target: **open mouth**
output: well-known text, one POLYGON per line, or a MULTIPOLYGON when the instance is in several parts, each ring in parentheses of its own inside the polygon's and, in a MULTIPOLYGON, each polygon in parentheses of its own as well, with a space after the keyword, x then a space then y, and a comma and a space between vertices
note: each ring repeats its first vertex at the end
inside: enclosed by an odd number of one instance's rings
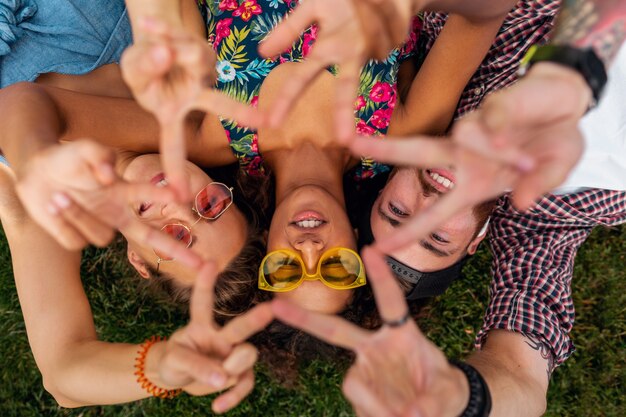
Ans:
POLYGON ((306 211, 297 214, 288 225, 297 227, 301 229, 310 230, 316 229, 322 227, 328 223, 320 213, 313 211, 306 211))
POLYGON ((165 175, 164 173, 160 173, 156 175, 150 180, 150 184, 154 185, 158 187, 164 187, 168 185, 168 183, 166 179, 165 180, 165 175))
POLYGON ((437 169, 435 170, 426 170, 426 179, 429 183, 431 185, 441 192, 447 192, 453 189, 455 185, 455 179, 453 174, 449 171, 441 169, 437 169))

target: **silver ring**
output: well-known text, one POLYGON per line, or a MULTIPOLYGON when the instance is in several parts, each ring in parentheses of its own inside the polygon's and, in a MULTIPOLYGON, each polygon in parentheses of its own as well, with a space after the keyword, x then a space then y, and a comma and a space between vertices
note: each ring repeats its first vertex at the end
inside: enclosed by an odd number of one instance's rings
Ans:
POLYGON ((392 328, 396 328, 401 326, 408 322, 411 317, 409 311, 407 311, 407 313, 401 318, 397 320, 383 320, 383 324, 392 328))

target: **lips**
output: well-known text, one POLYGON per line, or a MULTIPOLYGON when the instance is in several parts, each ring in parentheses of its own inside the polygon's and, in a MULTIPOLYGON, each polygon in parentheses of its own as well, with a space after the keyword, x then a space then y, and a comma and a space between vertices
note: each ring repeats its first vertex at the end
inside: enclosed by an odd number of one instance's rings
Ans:
MULTIPOLYGON (((154 176, 150 181, 151 184, 153 185, 157 185, 162 182, 165 182, 165 174, 161 172, 154 176)), ((164 183, 163 185, 165 185, 164 183)))
POLYGON ((308 211, 301 212, 295 215, 292 220, 289 224, 298 228, 309 231, 316 229, 325 225, 328 223, 323 216, 319 213, 315 211, 308 210, 308 211))
POLYGON ((453 189, 455 185, 456 180, 453 173, 451 171, 443 169, 433 169, 431 170, 425 170, 424 178, 429 184, 439 191, 443 193, 447 192, 453 189))

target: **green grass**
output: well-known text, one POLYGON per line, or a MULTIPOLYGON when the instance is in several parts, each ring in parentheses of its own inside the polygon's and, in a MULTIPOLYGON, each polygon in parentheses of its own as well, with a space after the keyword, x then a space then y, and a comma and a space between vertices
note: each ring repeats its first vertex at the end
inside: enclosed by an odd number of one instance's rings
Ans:
MULTIPOLYGON (((596 230, 579 254, 574 279, 574 294, 577 316, 573 336, 578 352, 555 372, 550 388, 547 416, 626 416, 625 388, 626 384, 626 226, 612 230, 596 230)), ((4 236, 0 234, 0 417, 71 416, 145 416, 210 415, 210 398, 193 398, 185 395, 170 401, 151 399, 125 405, 74 409, 61 409, 43 388, 40 377, 29 348, 13 282, 8 248, 4 236)), ((138 289, 138 279, 126 268, 125 261, 117 258, 115 250, 90 250, 86 252, 83 270, 85 285, 93 310, 98 331, 103 339, 111 341, 139 342, 151 334, 168 334, 186 322, 184 315, 172 307, 138 289)), ((299 390, 289 390, 275 385, 261 369, 258 373, 255 391, 228 416, 351 416, 351 410, 340 394, 341 374, 330 365, 315 362, 303 370, 299 390)), ((421 324, 431 338, 451 357, 463 356, 471 351, 474 335, 480 326, 482 314, 486 306, 490 256, 484 247, 467 267, 465 280, 455 283, 445 296, 439 298, 421 324)))

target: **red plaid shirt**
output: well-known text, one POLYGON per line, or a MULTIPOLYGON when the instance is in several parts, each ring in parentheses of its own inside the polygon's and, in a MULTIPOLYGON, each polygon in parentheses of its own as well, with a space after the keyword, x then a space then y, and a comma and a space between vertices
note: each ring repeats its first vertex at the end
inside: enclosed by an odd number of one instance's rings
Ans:
MULTIPOLYGON (((561 4, 561 0, 520 0, 517 5, 507 16, 491 48, 483 62, 466 87, 460 99, 455 116, 455 119, 477 108, 486 95, 505 87, 516 81, 519 63, 531 46, 540 43, 545 43, 553 25, 554 18, 561 4)), ((443 13, 425 13, 424 18, 424 25, 422 35, 426 37, 426 50, 430 50, 442 30, 447 19, 447 15, 443 13)))
POLYGON ((571 282, 575 257, 578 249, 595 226, 612 226, 626 222, 626 192, 595 189, 589 189, 574 194, 550 195, 543 198, 530 211, 522 213, 513 208, 508 196, 501 197, 492 216, 489 234, 489 243, 494 256, 493 267, 493 279, 490 288, 491 297, 482 328, 477 336, 476 347, 480 348, 489 330, 503 329, 537 337, 550 347, 557 365, 565 361, 574 350, 569 334, 574 323, 574 308, 571 292, 571 282))

